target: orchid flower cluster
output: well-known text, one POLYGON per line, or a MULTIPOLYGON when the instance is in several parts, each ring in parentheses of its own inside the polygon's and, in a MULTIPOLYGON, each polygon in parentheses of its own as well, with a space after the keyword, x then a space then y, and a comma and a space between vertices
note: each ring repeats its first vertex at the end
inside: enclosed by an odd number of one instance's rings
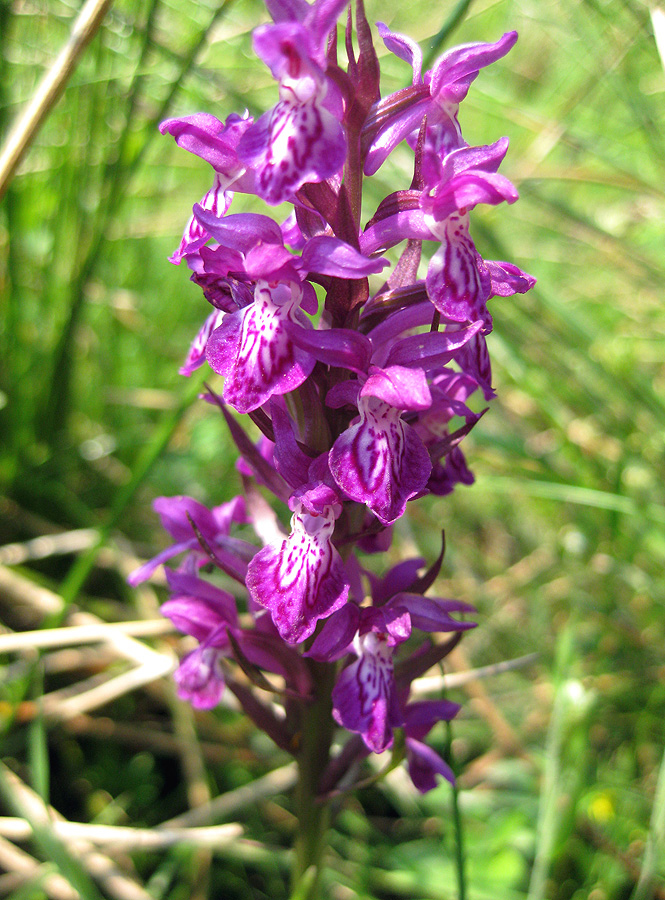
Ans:
POLYGON ((209 389, 206 399, 221 409, 239 451, 244 494, 211 510, 189 497, 159 498, 155 507, 174 544, 131 575, 133 584, 149 578, 159 565, 181 555, 179 568, 165 570, 172 595, 161 611, 198 644, 181 662, 175 676, 180 696, 199 708, 215 707, 227 685, 247 713, 279 746, 298 757, 309 729, 318 727, 316 792, 333 792, 366 755, 391 749, 406 761, 414 787, 423 792, 435 786, 437 774, 452 780, 451 768, 423 740, 435 723, 453 718, 459 706, 448 700, 410 700, 411 682, 442 660, 472 623, 463 617, 474 609, 459 600, 427 595, 438 575, 444 552, 427 570, 423 559, 406 559, 379 577, 363 566, 360 555, 385 552, 409 502, 429 494, 441 496, 474 480, 459 445, 482 415, 467 404, 476 390, 488 401, 494 396, 486 338, 493 325, 487 301, 530 289, 535 280, 511 263, 482 259, 469 233, 469 215, 477 204, 514 203, 518 192, 498 170, 507 150, 508 138, 478 148, 465 143, 458 119, 459 107, 480 70, 508 53, 518 36, 511 31, 494 43, 471 43, 449 50, 423 75, 421 49, 409 38, 376 25, 386 48, 413 69, 410 86, 381 97, 379 64, 361 1, 347 15, 344 69, 338 60, 337 23, 350 0, 265 0, 273 21, 254 30, 253 46, 278 83, 278 102, 258 119, 235 113, 222 122, 208 112, 166 120, 160 130, 213 167, 212 187, 196 206, 171 261, 185 262, 212 308, 180 371, 186 376, 205 363, 224 379, 221 397, 209 389), (384 198, 363 227, 363 184, 404 140, 414 155, 412 181, 384 198), (235 193, 253 194, 270 206, 290 206, 280 223, 264 213, 229 213, 235 193), (204 577, 211 565, 240 586, 234 594, 204 577), (266 491, 290 508, 288 534, 265 497, 266 491), (249 416, 262 435, 255 445, 230 410, 249 416), (348 733, 333 748, 334 721, 348 733), (421 261, 423 245, 435 248, 426 266, 421 261), (262 545, 246 539, 250 527, 262 545), (236 599, 247 593, 240 613, 236 599))

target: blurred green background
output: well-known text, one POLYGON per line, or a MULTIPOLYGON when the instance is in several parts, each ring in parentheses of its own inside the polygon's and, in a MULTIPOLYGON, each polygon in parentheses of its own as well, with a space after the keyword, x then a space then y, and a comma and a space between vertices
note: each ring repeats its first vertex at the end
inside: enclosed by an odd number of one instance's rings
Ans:
MULTIPOLYGON (((450 732, 433 732, 434 745, 448 748, 458 774, 467 896, 479 900, 621 900, 665 897, 665 775, 658 780, 664 746, 665 350, 665 73, 656 38, 665 45, 665 16, 639 0, 482 0, 460 3, 386 0, 366 12, 422 42, 426 55, 441 27, 447 44, 487 40, 515 27, 521 38, 510 56, 480 73, 459 113, 466 141, 481 145, 508 134, 512 144, 502 170, 521 191, 516 206, 474 210, 471 233, 484 257, 511 260, 539 278, 531 294, 491 301, 496 328, 489 341, 498 398, 464 445, 477 483, 446 498, 418 501, 398 527, 394 558, 417 550, 433 560, 443 526, 448 548, 438 591, 476 604, 480 628, 463 640, 455 667, 472 669, 535 653, 528 665, 471 682, 450 694, 464 705, 450 732)), ((154 615, 160 588, 130 592, 124 581, 128 568, 167 544, 150 504, 159 494, 188 494, 217 505, 240 489, 222 419, 195 397, 201 382, 178 377, 177 368, 208 309, 185 269, 167 263, 192 207, 210 185, 210 169, 156 131, 162 118, 204 110, 223 118, 233 111, 261 112, 275 101, 271 75, 251 54, 250 31, 266 16, 259 0, 149 0, 145 3, 117 0, 26 156, 0 207, 0 545, 0 568, 26 583, 46 588, 106 621, 154 615), (77 552, 40 552, 31 539, 85 528, 77 552)), ((35 714, 31 699, 112 669, 113 663, 82 652, 75 664, 4 655, 0 693, 3 759, 34 789, 72 820, 153 826, 211 795, 241 787, 286 761, 230 709, 195 715, 175 701, 167 681, 123 696, 84 716, 60 722, 35 714)), ((331 842, 330 898, 458 898, 455 801, 447 784, 421 799, 395 781, 365 790, 341 812, 331 842)), ((285 898, 284 850, 293 832, 287 792, 240 807, 232 818, 270 851, 238 842, 211 857, 190 847, 133 855, 135 876, 153 898, 285 898)), ((1 0, 0 5, 0 134, 5 134, 70 33, 77 6, 60 0, 1 0)), ((374 201, 410 182, 409 154, 399 149, 373 180, 374 201)), ((80 896, 95 896, 73 856, 44 837, 28 847, 37 858, 74 868, 80 896)), ((383 94, 409 83, 409 68, 381 49, 383 94)), ((8 630, 40 624, 16 613, 16 594, 1 581, 0 615, 8 630)), ((3 896, 42 897, 45 891, 42 871, 33 881, 0 881, 3 896)), ((239 196, 235 211, 249 208, 250 199, 239 196)), ((52 610, 44 626, 64 617, 52 610)))

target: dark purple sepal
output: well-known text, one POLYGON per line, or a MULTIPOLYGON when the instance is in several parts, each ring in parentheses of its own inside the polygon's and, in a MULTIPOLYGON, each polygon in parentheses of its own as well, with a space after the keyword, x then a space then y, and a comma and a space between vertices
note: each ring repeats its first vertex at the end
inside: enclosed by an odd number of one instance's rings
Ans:
POLYGON ((352 642, 358 631, 360 620, 360 609, 354 602, 348 602, 327 619, 305 656, 324 662, 330 662, 340 659, 350 651, 352 642))
POLYGON ((461 484, 469 486, 474 483, 475 477, 467 465, 463 453, 459 447, 453 447, 440 462, 434 462, 432 472, 427 485, 428 491, 436 496, 445 496, 451 493, 457 484, 461 484))
POLYGON ((320 329, 306 329, 294 322, 287 322, 285 327, 290 339, 298 348, 314 358, 327 365, 346 368, 352 371, 361 372, 367 371, 372 352, 372 345, 368 338, 356 331, 342 328, 320 329))
POLYGON ((407 736, 405 740, 406 758, 409 775, 414 785, 419 792, 424 794, 437 786, 436 775, 441 775, 453 785, 455 781, 455 777, 451 768, 437 753, 424 743, 415 739, 407 736))
POLYGON ((425 564, 425 560, 419 557, 406 560, 394 566, 380 579, 368 573, 372 587, 372 598, 375 606, 382 606, 395 594, 410 589, 417 577, 417 573, 425 564))
POLYGON ((385 607, 396 609, 405 609, 409 614, 413 627, 425 632, 440 632, 463 631, 477 627, 476 623, 470 622, 461 622, 452 618, 450 612, 472 613, 476 611, 474 607, 461 601, 449 599, 426 597, 420 594, 404 593, 398 593, 389 600, 385 607))
POLYGON ((167 581, 172 594, 171 598, 162 605, 160 610, 162 614, 171 620, 176 628, 183 633, 191 635, 202 641, 218 626, 223 623, 237 625, 237 613, 235 601, 232 595, 204 580, 183 572, 166 570, 167 581))
POLYGON ((245 461, 256 474, 258 479, 269 488, 274 495, 286 503, 290 495, 290 490, 288 485, 281 476, 260 452, 234 417, 230 414, 222 400, 216 395, 211 393, 211 397, 223 414, 231 436, 238 450, 245 461))
POLYGON ((527 293, 536 283, 536 278, 525 272, 513 264, 507 262, 486 260, 485 264, 491 276, 492 286, 491 292, 492 296, 511 296, 517 293, 527 293))
POLYGON ((275 437, 274 459, 276 468, 279 473, 292 488, 297 488, 308 481, 308 471, 312 460, 299 446, 294 434, 291 420, 282 402, 272 398, 270 406, 275 437))
POLYGON ((444 365, 455 358, 459 349, 484 327, 483 320, 478 320, 467 327, 455 331, 435 332, 427 332, 406 337, 396 342, 391 349, 386 362, 386 366, 410 366, 430 371, 444 365))
POLYGON ((251 663, 260 668, 283 677, 287 688, 302 698, 311 697, 313 686, 311 675, 308 666, 300 654, 291 647, 283 642, 277 635, 272 635, 255 629, 250 631, 235 632, 238 647, 245 656, 251 663))

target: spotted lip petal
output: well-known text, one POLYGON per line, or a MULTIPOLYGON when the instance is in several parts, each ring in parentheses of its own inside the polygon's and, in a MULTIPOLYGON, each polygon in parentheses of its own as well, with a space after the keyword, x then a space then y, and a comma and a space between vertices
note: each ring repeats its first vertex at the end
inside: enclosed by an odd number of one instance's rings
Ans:
POLYGON ((468 215, 455 214, 446 219, 442 230, 443 243, 430 260, 426 280, 428 296, 434 305, 449 321, 460 322, 487 321, 489 315, 485 304, 490 294, 491 280, 468 232, 468 215))
POLYGON ((313 101, 299 104, 282 101, 260 118, 241 143, 239 150, 245 163, 257 171, 256 192, 271 206, 290 200, 303 184, 323 181, 333 176, 343 166, 346 153, 346 140, 342 126, 321 104, 313 101))
POLYGON ((179 374, 189 376, 204 363, 206 358, 205 353, 208 340, 211 335, 223 322, 223 310, 215 309, 206 319, 202 327, 193 342, 183 365, 179 370, 179 374))
POLYGON ((357 638, 358 659, 345 668, 340 675, 332 692, 333 716, 338 723, 350 731, 360 733, 370 751, 382 753, 392 740, 393 729, 403 724, 403 718, 399 708, 393 665, 393 648, 388 634, 373 630, 357 638))
POLYGON ((431 461, 425 446, 412 428, 401 419, 400 411, 375 397, 359 397, 360 421, 346 430, 335 442, 329 456, 330 469, 339 487, 352 499, 366 504, 384 525, 390 525, 404 514, 407 501, 424 490, 431 471, 431 461))
POLYGON ((245 132, 238 145, 238 154, 243 163, 256 172, 256 191, 268 204, 275 205, 291 199, 297 190, 305 183, 325 181, 342 169, 346 156, 346 138, 341 122, 325 107, 329 86, 323 67, 325 61, 321 52, 321 35, 315 34, 307 25, 297 21, 282 21, 272 25, 265 25, 255 30, 253 39, 255 51, 269 67, 280 86, 280 101, 245 132))
POLYGON ((251 412, 266 403, 272 395, 288 393, 303 383, 313 369, 315 361, 310 355, 296 347, 290 339, 285 324, 288 320, 307 328, 308 321, 299 311, 298 305, 302 292, 299 285, 294 283, 272 286, 260 280, 256 287, 254 304, 226 317, 221 326, 213 332, 207 343, 206 356, 212 369, 225 377, 223 396, 225 400, 241 413, 251 412), (290 299, 283 300, 287 291, 290 291, 290 299))
POLYGON ((301 507, 293 514, 291 535, 279 544, 267 546, 257 553, 248 568, 246 583, 252 598, 270 611, 274 623, 283 639, 290 643, 300 643, 312 634, 319 619, 327 617, 347 601, 349 588, 341 558, 331 542, 335 519, 331 508, 322 516, 313 516, 301 507))

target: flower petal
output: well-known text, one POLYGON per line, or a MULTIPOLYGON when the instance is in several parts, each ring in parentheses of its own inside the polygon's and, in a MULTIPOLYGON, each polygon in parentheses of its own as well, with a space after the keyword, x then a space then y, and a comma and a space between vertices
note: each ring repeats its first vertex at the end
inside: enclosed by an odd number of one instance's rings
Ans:
POLYGON ((334 521, 332 511, 323 516, 314 516, 302 510, 292 516, 292 532, 281 544, 268 546, 259 551, 248 567, 246 586, 255 602, 269 609, 274 623, 283 639, 291 643, 301 642, 312 634, 319 619, 327 617, 347 601, 349 587, 341 557, 331 543, 334 521))

